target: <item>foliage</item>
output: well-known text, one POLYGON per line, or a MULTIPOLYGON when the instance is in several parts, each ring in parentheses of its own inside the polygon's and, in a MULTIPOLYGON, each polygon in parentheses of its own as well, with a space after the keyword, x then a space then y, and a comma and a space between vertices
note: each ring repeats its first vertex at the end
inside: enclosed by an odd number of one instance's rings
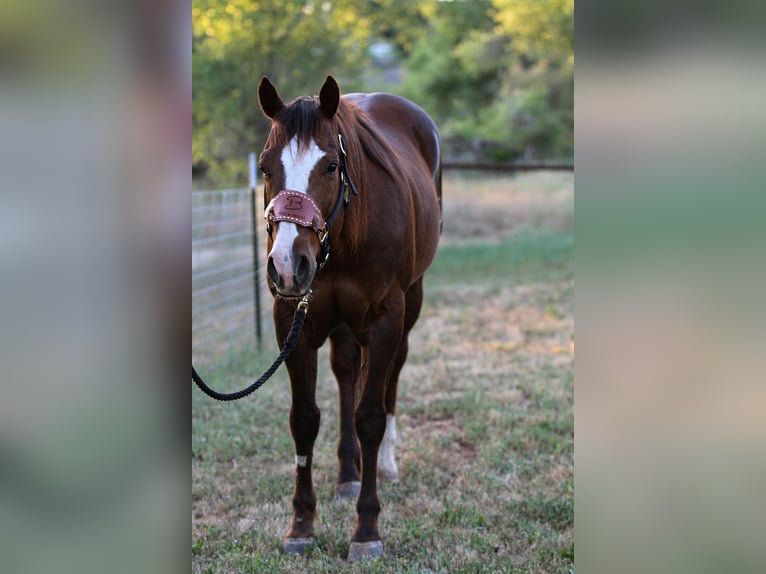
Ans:
POLYGON ((449 146, 448 154, 499 160, 510 160, 520 157, 572 157, 573 150, 573 0, 480 0, 476 2, 440 2, 429 25, 430 33, 424 34, 405 64, 409 72, 404 87, 405 94, 423 104, 435 117, 449 146))
POLYGON ((193 0, 193 160, 196 172, 205 173, 212 184, 228 186, 243 183, 246 153, 260 149, 269 124, 258 110, 257 85, 263 74, 273 79, 286 99, 316 92, 327 74, 336 75, 344 92, 385 90, 411 97, 435 117, 447 145, 447 155, 506 160, 524 155, 535 157, 572 157, 573 145, 573 0, 279 0, 193 0), (382 48, 388 58, 375 57, 376 48, 382 48))
POLYGON ((261 147, 269 125, 260 112, 257 97, 257 86, 261 76, 267 75, 277 83, 284 94, 303 94, 309 85, 317 90, 327 72, 335 74, 347 90, 362 87, 357 80, 367 63, 367 49, 373 23, 370 17, 358 17, 357 2, 353 0, 318 2, 299 0, 193 0, 193 10, 193 162, 211 167, 215 179, 230 179, 236 172, 226 163, 233 161, 241 165, 247 153, 261 147))

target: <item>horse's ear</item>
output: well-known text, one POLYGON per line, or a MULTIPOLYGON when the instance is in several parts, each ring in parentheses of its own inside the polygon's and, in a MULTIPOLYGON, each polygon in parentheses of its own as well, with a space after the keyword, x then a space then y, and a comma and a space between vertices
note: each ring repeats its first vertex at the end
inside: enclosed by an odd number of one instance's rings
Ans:
POLYGON ((340 99, 340 90, 337 82, 332 75, 328 75, 320 91, 319 97, 320 107, 321 111, 329 118, 331 118, 336 114, 340 99))
POLYGON ((284 104, 276 88, 266 76, 263 76, 259 84, 258 91, 260 107, 265 115, 272 119, 276 116, 276 114, 284 108, 284 104))

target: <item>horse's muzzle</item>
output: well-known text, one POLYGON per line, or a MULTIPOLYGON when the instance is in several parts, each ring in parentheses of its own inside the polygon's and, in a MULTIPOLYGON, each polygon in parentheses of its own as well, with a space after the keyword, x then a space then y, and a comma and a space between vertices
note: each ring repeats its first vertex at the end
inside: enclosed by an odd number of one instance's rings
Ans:
POLYGON ((317 268, 316 249, 310 246, 310 235, 303 232, 300 228, 311 230, 319 237, 325 226, 325 221, 318 206, 309 195, 291 190, 283 190, 268 204, 264 215, 269 224, 284 224, 289 230, 286 236, 281 236, 278 230, 274 243, 274 247, 269 255, 267 266, 267 272, 270 280, 278 294, 284 297, 301 297, 308 293, 317 268))
POLYGON ((307 254, 302 254, 298 256, 291 258, 289 262, 282 261, 281 269, 278 270, 273 256, 269 256, 267 266, 267 274, 278 294, 284 297, 302 297, 309 291, 314 274, 316 270, 316 264, 307 254))

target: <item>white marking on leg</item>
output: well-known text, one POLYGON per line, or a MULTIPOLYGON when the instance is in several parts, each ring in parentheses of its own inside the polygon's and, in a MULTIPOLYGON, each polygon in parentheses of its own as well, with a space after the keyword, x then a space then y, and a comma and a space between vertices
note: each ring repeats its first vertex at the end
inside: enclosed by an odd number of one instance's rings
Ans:
MULTIPOLYGON (((296 191, 307 194, 308 190, 310 175, 317 163, 325 154, 312 139, 304 150, 299 150, 298 141, 296 135, 282 151, 281 158, 285 175, 285 189, 296 191)), ((292 285, 293 273, 293 244, 298 235, 297 224, 283 221, 278 223, 277 230, 272 249, 269 255, 272 259, 277 272, 285 282, 285 287, 289 289, 292 285)))
POLYGON ((396 426, 395 415, 387 415, 386 422, 386 428, 384 436, 380 446, 378 457, 378 474, 381 478, 395 482, 398 482, 398 470, 395 458, 396 426))
POLYGON ((307 456, 302 456, 296 455, 295 458, 295 462, 296 466, 301 467, 303 467, 302 468, 307 466, 307 456))

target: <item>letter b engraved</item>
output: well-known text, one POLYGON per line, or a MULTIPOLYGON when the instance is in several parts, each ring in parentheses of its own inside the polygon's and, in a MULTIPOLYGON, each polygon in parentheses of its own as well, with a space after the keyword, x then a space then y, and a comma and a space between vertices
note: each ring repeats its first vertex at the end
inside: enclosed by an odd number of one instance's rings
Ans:
POLYGON ((285 207, 286 210, 295 211, 300 211, 303 206, 303 198, 299 197, 291 196, 287 198, 287 203, 285 207))

